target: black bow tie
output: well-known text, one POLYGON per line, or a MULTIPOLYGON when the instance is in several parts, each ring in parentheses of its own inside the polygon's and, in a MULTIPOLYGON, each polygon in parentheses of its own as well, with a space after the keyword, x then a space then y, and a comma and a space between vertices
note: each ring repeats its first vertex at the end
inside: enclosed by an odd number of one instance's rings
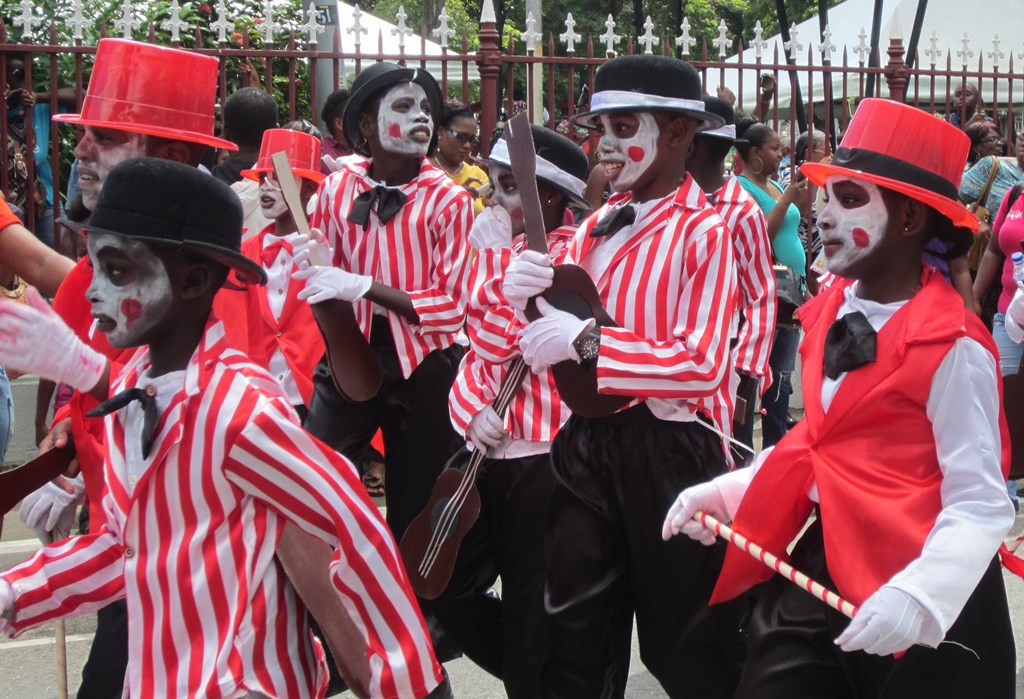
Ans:
POLYGON ((361 226, 366 226, 369 218, 369 214, 375 201, 377 215, 381 223, 385 223, 397 214, 406 201, 406 195, 397 188, 389 188, 383 185, 377 185, 357 196, 346 218, 351 222, 361 226))
POLYGON ((636 209, 632 206, 627 205, 617 209, 597 222, 590 232, 590 237, 601 237, 610 236, 614 234, 624 227, 633 224, 636 218, 636 209))
POLYGON ((141 435, 141 444, 143 459, 148 458, 150 452, 153 445, 158 418, 158 414, 155 397, 156 393, 154 387, 150 386, 145 389, 139 388, 129 388, 115 395, 102 403, 87 413, 87 417, 103 417, 120 410, 136 400, 140 401, 144 412, 143 429, 141 435))
POLYGON ((864 314, 858 311, 846 315, 834 322, 826 333, 824 352, 824 373, 831 379, 836 379, 841 373, 853 370, 875 361, 877 350, 877 335, 864 314))

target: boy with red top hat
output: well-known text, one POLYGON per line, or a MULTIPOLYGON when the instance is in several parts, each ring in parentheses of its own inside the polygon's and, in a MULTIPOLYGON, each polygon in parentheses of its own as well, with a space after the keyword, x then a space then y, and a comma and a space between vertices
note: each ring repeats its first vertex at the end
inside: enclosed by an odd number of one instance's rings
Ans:
MULTIPOLYGON (((564 360, 587 364, 597 393, 626 397, 624 408, 607 417, 585 418, 573 413, 550 448, 555 480, 545 527, 546 572, 545 603, 549 646, 542 676, 543 697, 622 697, 628 672, 630 628, 635 612, 643 661, 670 696, 732 697, 739 674, 743 648, 739 635, 743 604, 711 610, 706 604, 724 551, 658 541, 661 517, 676 490, 726 471, 721 438, 706 424, 718 415, 705 406, 727 398, 729 366, 729 332, 737 295, 732 245, 722 221, 685 168, 686 153, 697 130, 722 125, 721 118, 704 111, 699 74, 685 62, 662 56, 624 56, 602 64, 596 75, 590 112, 578 116, 580 123, 600 130, 601 163, 615 192, 606 205, 582 224, 570 246, 569 256, 588 272, 614 325, 594 327, 594 321, 553 309, 543 298, 536 301, 544 316, 527 324, 519 342, 525 360, 536 373, 564 360)), ((526 250, 509 263, 502 291, 517 309, 552 285, 552 262, 544 256, 526 250)))
MULTIPOLYGON (((83 126, 83 136, 74 151, 82 166, 81 188, 87 209, 95 206, 107 172, 124 159, 143 155, 185 163, 196 168, 208 147, 235 148, 233 144, 213 136, 218 60, 191 52, 117 39, 100 40, 89 86, 80 114, 60 114, 58 120, 83 126)), ((28 272, 22 276, 48 294, 55 294, 54 309, 75 331, 77 336, 118 365, 128 358, 106 341, 104 334, 94 330, 86 293, 94 275, 87 259, 75 265, 53 250, 34 246, 35 239, 28 231, 7 228, 0 232, 0 258, 28 272)), ((52 429, 40 447, 45 450, 73 440, 90 502, 92 521, 101 522, 103 438, 101 422, 84 416, 97 402, 85 393, 76 392, 71 402, 55 415, 52 429)), ((97 613, 97 637, 84 671, 80 697, 108 696, 121 690, 127 654, 122 603, 115 603, 97 613)), ((219 316, 224 318, 232 346, 244 348, 247 344, 243 293, 223 290, 214 300, 219 316)), ((68 500, 51 487, 32 493, 34 521, 26 523, 38 529, 59 519, 58 511, 67 507, 68 500)), ((56 349, 45 356, 59 363, 67 357, 56 349)))
POLYGON ((287 152, 304 208, 324 178, 319 169, 321 148, 319 139, 303 132, 286 129, 270 129, 264 132, 258 159, 252 168, 240 171, 242 177, 259 183, 260 204, 263 216, 274 222, 242 244, 242 253, 261 266, 268 276, 267 286, 247 288, 248 304, 249 355, 258 363, 267 368, 280 383, 289 400, 303 417, 312 392, 312 377, 316 364, 324 354, 324 343, 309 305, 296 298, 302 283, 290 281, 296 268, 292 255, 292 244, 297 227, 277 181, 271 157, 278 152, 287 152))
MULTIPOLYGON (((806 336, 801 352, 806 418, 751 469, 740 470, 682 492, 664 520, 665 539, 680 532, 709 544, 714 537, 691 518, 697 510, 709 512, 778 555, 800 534, 790 558, 793 565, 860 607, 852 622, 778 575, 764 586, 750 626, 749 656, 738 697, 1014 697, 1015 657, 1003 582, 995 554, 1015 518, 1004 484, 1010 460, 996 350, 990 334, 944 279, 921 260, 923 247, 933 236, 950 243, 976 229, 975 219, 956 198, 969 142, 956 128, 923 112, 895 102, 871 99, 862 102, 831 164, 807 163, 801 167, 811 181, 826 188, 828 203, 817 219, 830 271, 837 275, 834 285, 800 309, 806 336), (919 139, 892 139, 892 133, 916 133, 919 139), (818 517, 800 535, 812 510, 818 517)), ((730 549, 712 600, 726 600, 771 576, 770 570, 740 551, 730 549)))
MULTIPOLYGON (((242 209, 230 188, 194 168, 163 160, 136 158, 116 165, 84 231, 95 275, 87 293, 100 329, 118 349, 138 348, 114 381, 102 368, 71 377, 77 387, 101 396, 116 394, 92 412, 106 417, 103 520, 90 534, 42 548, 31 560, 0 575, 0 628, 11 636, 57 616, 84 613, 120 597, 128 604, 130 656, 124 696, 322 697, 327 679, 322 653, 312 637, 303 609, 273 553, 288 521, 336 548, 327 572, 367 651, 371 688, 384 697, 419 697, 447 689, 395 545, 377 508, 366 496, 351 463, 305 432, 277 384, 268 374, 226 343, 224 328, 212 310, 212 300, 231 268, 243 283, 264 283, 262 267, 240 254, 242 209)), ((20 356, 42 337, 64 338, 80 365, 94 366, 98 357, 32 291, 31 308, 11 303, 0 306, 5 347, 20 356)))

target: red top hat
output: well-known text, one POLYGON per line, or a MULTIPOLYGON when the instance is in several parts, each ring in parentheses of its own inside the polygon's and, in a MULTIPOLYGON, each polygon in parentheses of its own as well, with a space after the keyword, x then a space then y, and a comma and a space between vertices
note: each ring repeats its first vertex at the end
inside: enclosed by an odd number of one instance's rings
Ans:
POLYGON ((253 168, 241 171, 241 177, 259 181, 259 174, 275 172, 271 158, 274 154, 282 151, 286 153, 294 173, 319 184, 326 177, 319 169, 321 154, 321 142, 319 138, 306 133, 290 129, 277 129, 265 130, 258 159, 253 168))
POLYGON ((237 150, 237 145, 214 136, 214 112, 218 73, 218 60, 211 56, 138 42, 107 38, 99 42, 91 78, 80 114, 63 114, 52 117, 56 121, 131 132, 237 150))
POLYGON ((886 99, 870 98, 861 102, 831 163, 804 163, 800 170, 813 182, 821 187, 827 177, 834 174, 846 174, 904 194, 928 205, 951 220, 954 225, 977 232, 978 220, 958 199, 959 187, 970 146, 970 139, 956 127, 921 110, 886 99))

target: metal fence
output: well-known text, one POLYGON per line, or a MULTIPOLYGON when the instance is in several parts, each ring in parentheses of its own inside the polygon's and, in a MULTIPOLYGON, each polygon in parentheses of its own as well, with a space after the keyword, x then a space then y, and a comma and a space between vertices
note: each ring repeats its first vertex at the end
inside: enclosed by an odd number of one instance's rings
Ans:
MULTIPOLYGON (((115 26, 116 35, 185 48, 217 57, 221 64, 218 96, 223 103, 241 65, 254 65, 257 83, 277 96, 287 117, 316 120, 326 91, 345 85, 363 66, 383 59, 431 70, 449 97, 478 105, 483 155, 487 153, 489 136, 504 116, 525 107, 535 121, 562 128, 579 107, 582 93, 591 91, 596 68, 611 56, 636 52, 669 54, 689 60, 701 74, 706 92, 713 94, 722 86, 735 94, 737 108, 754 111, 792 141, 811 122, 831 136, 845 128, 859 98, 872 94, 908 102, 941 115, 959 109, 952 92, 963 82, 974 82, 986 97, 986 113, 1002 126, 1008 145, 1020 127, 1024 82, 1014 74, 1013 54, 1001 69, 997 44, 994 59, 968 67, 966 44, 961 65, 954 65, 953 50, 937 51, 933 37, 927 67, 908 67, 901 38, 890 38, 882 51, 863 44, 843 47, 835 60, 827 26, 820 42, 803 52, 794 37, 781 52, 778 43, 769 54, 759 24, 746 50, 742 41, 728 39, 723 22, 717 40, 697 47, 685 18, 678 31, 665 27, 658 33, 649 17, 640 36, 617 35, 615 20, 609 15, 603 34, 578 33, 571 13, 564 22, 565 32, 538 33, 532 16, 502 44, 490 5, 486 1, 477 36, 479 48, 469 51, 466 36, 460 38, 461 52, 449 48, 455 33, 443 12, 435 29, 423 27, 417 37, 405 24, 404 10, 398 12, 396 25, 381 24, 372 35, 365 26, 369 18, 356 7, 346 16, 347 26, 334 25, 332 50, 324 50, 324 14, 310 9, 306 23, 289 29, 276 25, 273 17, 257 18, 263 45, 251 46, 247 34, 232 32, 236 20, 228 17, 221 0, 204 28, 180 20, 178 3, 173 1, 168 18, 144 28, 131 21, 131 1, 124 0, 124 13, 115 26), (777 92, 761 105, 760 85, 764 75, 775 79, 777 92), (427 33, 440 40, 440 49, 428 45, 427 33), (330 77, 319 84, 311 77, 325 72, 330 77)), ((30 35, 42 18, 33 14, 32 3, 24 0, 21 14, 0 28, 0 71, 7 75, 8 57, 25 53, 25 85, 47 88, 52 112, 58 109, 57 88, 71 88, 80 107, 96 46, 83 44, 81 28, 91 26, 81 15, 80 0, 74 0, 72 17, 50 17, 47 43, 11 39, 30 35), (58 26, 74 28, 74 41, 58 41, 58 26)), ((75 134, 50 123, 48 155, 55 193, 63 192, 75 134)), ((0 164, 0 188, 6 194, 13 150, 8 144, 0 164)), ((38 140, 31 119, 26 119, 24 141, 31 152, 38 140)), ((0 117, 0 136, 9 144, 11 115, 6 109, 0 117)), ((26 213, 30 227, 35 220, 36 207, 30 197, 26 213)), ((30 157, 25 164, 30 180, 35 175, 36 161, 30 157)), ((101 26, 96 33, 105 37, 108 28, 101 26)), ((582 142, 587 137, 571 130, 582 142)))

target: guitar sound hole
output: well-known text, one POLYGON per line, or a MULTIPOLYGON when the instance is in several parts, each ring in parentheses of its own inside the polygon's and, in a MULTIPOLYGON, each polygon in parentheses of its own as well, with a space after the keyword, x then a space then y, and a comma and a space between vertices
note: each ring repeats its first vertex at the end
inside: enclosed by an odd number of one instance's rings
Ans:
POLYGON ((431 514, 431 521, 432 529, 439 537, 441 541, 449 539, 457 528, 459 520, 458 513, 453 514, 449 509, 447 527, 443 530, 441 521, 446 508, 451 501, 447 498, 438 502, 435 506, 431 514))

